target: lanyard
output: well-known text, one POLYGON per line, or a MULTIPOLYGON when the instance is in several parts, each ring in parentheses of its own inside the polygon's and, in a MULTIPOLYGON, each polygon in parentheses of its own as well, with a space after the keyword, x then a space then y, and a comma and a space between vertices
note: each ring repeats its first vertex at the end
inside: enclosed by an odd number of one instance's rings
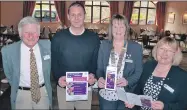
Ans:
MULTIPOLYGON (((117 63, 117 72, 118 74, 120 70, 122 65, 123 59, 125 57, 126 58, 127 47, 128 43, 126 42, 124 47, 122 49, 120 53, 118 62, 117 63), (124 54, 125 54, 126 55, 124 55, 124 54)), ((116 64, 115 56, 114 47, 113 47, 110 54, 111 56, 111 63, 112 65, 116 64)))

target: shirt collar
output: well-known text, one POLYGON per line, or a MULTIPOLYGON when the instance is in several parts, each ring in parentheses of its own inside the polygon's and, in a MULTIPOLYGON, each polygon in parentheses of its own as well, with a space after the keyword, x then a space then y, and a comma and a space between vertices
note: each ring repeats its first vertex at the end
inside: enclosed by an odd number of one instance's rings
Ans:
MULTIPOLYGON (((29 51, 31 49, 29 47, 25 45, 26 44, 22 42, 21 45, 23 48, 29 51)), ((38 45, 38 43, 32 48, 34 52, 39 46, 38 45)))

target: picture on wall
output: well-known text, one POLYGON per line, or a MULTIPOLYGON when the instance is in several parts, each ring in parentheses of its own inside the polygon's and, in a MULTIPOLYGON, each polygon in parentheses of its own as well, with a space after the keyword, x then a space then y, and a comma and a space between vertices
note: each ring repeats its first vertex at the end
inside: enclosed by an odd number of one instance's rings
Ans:
POLYGON ((175 18, 175 13, 171 12, 169 12, 168 17, 168 23, 172 23, 173 25, 175 18))
POLYGON ((187 24, 187 13, 186 11, 183 15, 183 16, 182 20, 183 24, 187 24))

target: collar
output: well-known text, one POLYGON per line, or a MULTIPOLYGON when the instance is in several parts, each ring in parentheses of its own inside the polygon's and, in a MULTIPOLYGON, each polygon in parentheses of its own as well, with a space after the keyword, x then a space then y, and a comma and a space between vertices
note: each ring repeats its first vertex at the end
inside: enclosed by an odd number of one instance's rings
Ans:
MULTIPOLYGON (((70 26, 69 30, 71 34, 76 35, 77 35, 77 34, 75 34, 72 30, 72 28, 70 26)), ((82 31, 80 34, 78 34, 79 35, 82 35, 84 33, 85 29, 84 27, 82 31)))
MULTIPOLYGON (((29 51, 31 49, 29 47, 25 45, 26 44, 22 42, 21 45, 23 48, 29 51)), ((38 43, 32 48, 33 50, 34 51, 39 47, 38 43)))

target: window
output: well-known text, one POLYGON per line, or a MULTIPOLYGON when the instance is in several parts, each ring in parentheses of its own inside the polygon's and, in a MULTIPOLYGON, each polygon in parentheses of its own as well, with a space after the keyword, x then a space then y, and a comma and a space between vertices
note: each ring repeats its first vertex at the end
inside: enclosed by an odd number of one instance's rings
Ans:
POLYGON ((54 1, 36 1, 35 9, 34 10, 32 16, 36 18, 38 21, 43 22, 55 22, 59 21, 59 19, 54 3, 54 1))
POLYGON ((85 22, 96 23, 109 23, 110 16, 110 12, 109 3, 105 1, 86 1, 85 4, 86 15, 85 18, 85 22))
POLYGON ((129 23, 134 24, 144 25, 149 24, 155 24, 156 12, 156 5, 151 1, 138 1, 134 3, 133 12, 132 11, 131 22, 129 23))

